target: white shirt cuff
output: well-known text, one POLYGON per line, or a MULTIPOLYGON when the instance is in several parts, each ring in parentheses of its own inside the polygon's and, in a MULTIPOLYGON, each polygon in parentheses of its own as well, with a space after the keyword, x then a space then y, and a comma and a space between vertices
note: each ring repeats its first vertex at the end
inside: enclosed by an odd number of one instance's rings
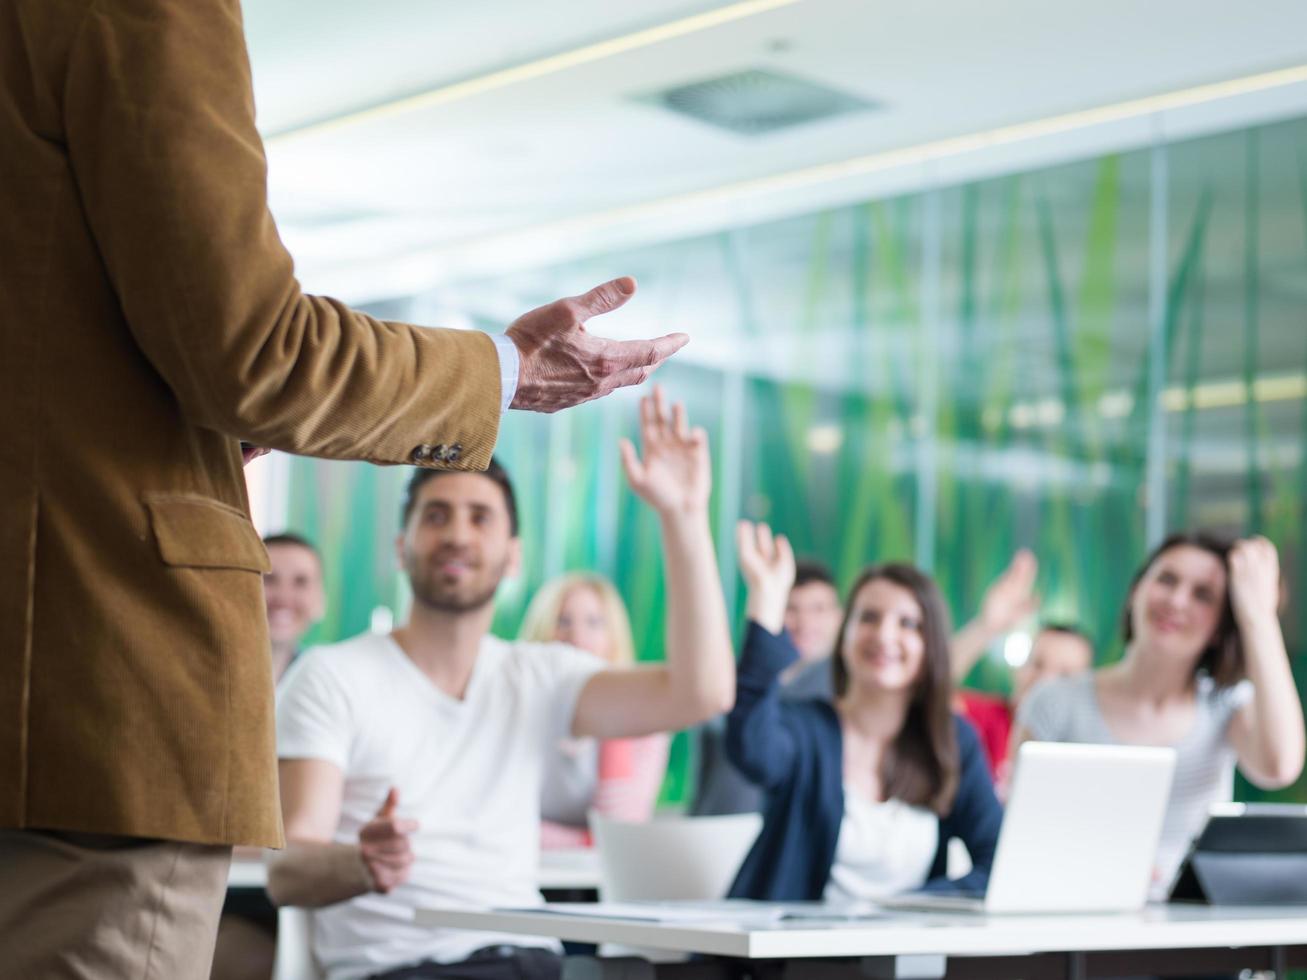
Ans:
POLYGON ((491 338, 495 345, 500 365, 501 391, 501 415, 508 410, 515 395, 518 382, 520 366, 520 354, 511 338, 504 334, 492 334, 491 338))

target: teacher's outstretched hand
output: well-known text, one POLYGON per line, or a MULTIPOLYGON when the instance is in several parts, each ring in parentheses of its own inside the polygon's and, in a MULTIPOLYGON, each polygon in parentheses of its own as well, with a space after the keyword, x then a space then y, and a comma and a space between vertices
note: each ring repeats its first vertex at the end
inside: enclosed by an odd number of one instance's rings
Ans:
POLYGON ((616 388, 643 383, 661 363, 688 342, 688 335, 675 333, 651 340, 618 341, 594 336, 584 329, 588 319, 621 307, 636 291, 635 280, 625 276, 597 286, 580 296, 557 300, 520 316, 506 331, 520 353, 518 384, 511 406, 515 409, 551 413, 609 394, 616 388))

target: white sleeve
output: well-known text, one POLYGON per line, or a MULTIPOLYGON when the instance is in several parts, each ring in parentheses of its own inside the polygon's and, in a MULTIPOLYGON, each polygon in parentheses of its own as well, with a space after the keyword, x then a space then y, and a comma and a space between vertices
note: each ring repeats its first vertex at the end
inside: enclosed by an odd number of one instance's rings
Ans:
POLYGON ((501 381, 501 415, 508 410, 515 395, 520 373, 520 354, 514 341, 505 334, 495 334, 490 336, 494 343, 499 360, 501 381))
POLYGON ((281 759, 316 759, 333 763, 343 771, 347 770, 353 725, 347 688, 330 668, 328 657, 309 651, 300 657, 279 688, 276 711, 277 753, 281 759))
POLYGON ((581 691, 592 676, 608 666, 604 661, 593 655, 563 644, 549 644, 541 652, 546 660, 550 694, 549 698, 548 737, 551 741, 568 736, 571 731, 577 701, 581 691))
POLYGON ((1244 679, 1229 687, 1216 689, 1213 700, 1218 718, 1218 724, 1222 726, 1227 725, 1234 714, 1252 701, 1255 693, 1254 685, 1250 680, 1244 679))

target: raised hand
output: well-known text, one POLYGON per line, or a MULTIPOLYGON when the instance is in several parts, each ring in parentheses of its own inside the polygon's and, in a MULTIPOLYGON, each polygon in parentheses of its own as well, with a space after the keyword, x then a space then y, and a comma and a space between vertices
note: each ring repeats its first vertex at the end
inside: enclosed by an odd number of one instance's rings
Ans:
POLYGON ((360 856, 372 881, 374 890, 381 893, 387 893, 407 880, 414 859, 409 836, 419 828, 417 820, 397 818, 398 790, 392 787, 375 816, 359 830, 360 856))
POLYGON ((706 432, 701 428, 689 429, 684 404, 677 403, 668 411, 661 387, 655 386, 652 396, 640 400, 640 455, 628 439, 620 440, 619 450, 627 479, 633 491, 663 516, 706 513, 711 487, 711 469, 706 432))
POLYGON ((510 408, 550 413, 609 394, 618 387, 643 383, 662 362, 689 341, 687 334, 675 333, 651 340, 615 341, 594 336, 584 329, 588 319, 621 307, 635 292, 635 281, 627 276, 602 284, 579 296, 558 300, 522 315, 506 330, 521 355, 518 383, 510 408))
POLYGON ((1303 708, 1298 696, 1278 616, 1282 598, 1279 558, 1275 545, 1264 537, 1256 536, 1235 542, 1228 555, 1228 591, 1243 652, 1244 668, 1253 690, 1252 700, 1234 713, 1228 728, 1228 739, 1235 749, 1241 773, 1262 789, 1279 789, 1294 783, 1302 773, 1305 754, 1303 708))
POLYGON ((1228 557, 1230 598, 1236 619, 1241 626, 1261 617, 1276 619, 1280 596, 1280 571, 1278 553, 1274 544, 1265 537, 1256 536, 1237 541, 1231 549, 1228 557))
POLYGON ((795 560, 792 548, 784 535, 773 535, 768 524, 740 521, 737 525, 737 550, 739 567, 748 587, 747 615, 770 633, 779 634, 782 628, 788 596, 795 578, 795 560))
POLYGON ((990 584, 983 597, 979 618, 987 632, 994 636, 1010 632, 1023 620, 1037 612, 1041 598, 1033 591, 1038 568, 1038 563, 1033 553, 1024 547, 1016 552, 1007 568, 990 584))

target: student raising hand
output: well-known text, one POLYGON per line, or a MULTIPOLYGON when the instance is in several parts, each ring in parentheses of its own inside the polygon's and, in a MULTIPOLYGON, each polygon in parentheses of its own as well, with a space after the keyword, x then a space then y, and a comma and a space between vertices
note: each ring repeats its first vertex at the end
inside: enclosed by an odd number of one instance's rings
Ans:
POLYGON ((1236 619, 1242 628, 1263 620, 1276 621, 1281 594, 1281 580, 1278 553, 1275 545, 1265 537, 1257 536, 1237 541, 1231 548, 1228 557, 1230 599, 1236 619))
POLYGON ((1234 542, 1227 555, 1229 600, 1241 643, 1245 673, 1253 688, 1253 697, 1232 717, 1227 734, 1237 753, 1239 765, 1245 776, 1258 785, 1277 788, 1291 784, 1301 775, 1307 744, 1302 707, 1297 692, 1278 617, 1282 588, 1278 551, 1266 537, 1256 536, 1234 542))
POLYGON ((655 386, 652 396, 640 400, 640 456, 629 439, 621 439, 619 447, 626 476, 633 491, 662 516, 693 515, 706 512, 711 489, 711 469, 706 432, 701 427, 689 428, 684 405, 679 402, 668 409, 661 386, 655 386))
POLYGON ((1039 565, 1033 552, 1023 548, 1016 551, 1006 569, 986 588, 978 615, 954 634, 950 644, 950 655, 954 680, 961 683, 993 641, 1014 629, 1022 622, 1038 612, 1041 600, 1034 588, 1039 565))
POLYGON ((630 441, 622 439, 620 448, 625 474, 634 492, 656 511, 659 521, 667 599, 664 662, 635 669, 613 668, 595 673, 577 697, 571 733, 574 737, 623 738, 677 730, 702 722, 729 709, 734 699, 735 680, 733 650, 708 516, 712 474, 705 431, 689 427, 683 405, 667 406, 662 390, 656 387, 652 396, 640 401, 640 455, 630 441))
POLYGON ((787 599, 795 577, 795 558, 790 544, 784 535, 773 535, 768 524, 740 521, 737 525, 737 550, 740 569, 748 587, 746 615, 770 633, 779 634, 782 630, 787 599))

